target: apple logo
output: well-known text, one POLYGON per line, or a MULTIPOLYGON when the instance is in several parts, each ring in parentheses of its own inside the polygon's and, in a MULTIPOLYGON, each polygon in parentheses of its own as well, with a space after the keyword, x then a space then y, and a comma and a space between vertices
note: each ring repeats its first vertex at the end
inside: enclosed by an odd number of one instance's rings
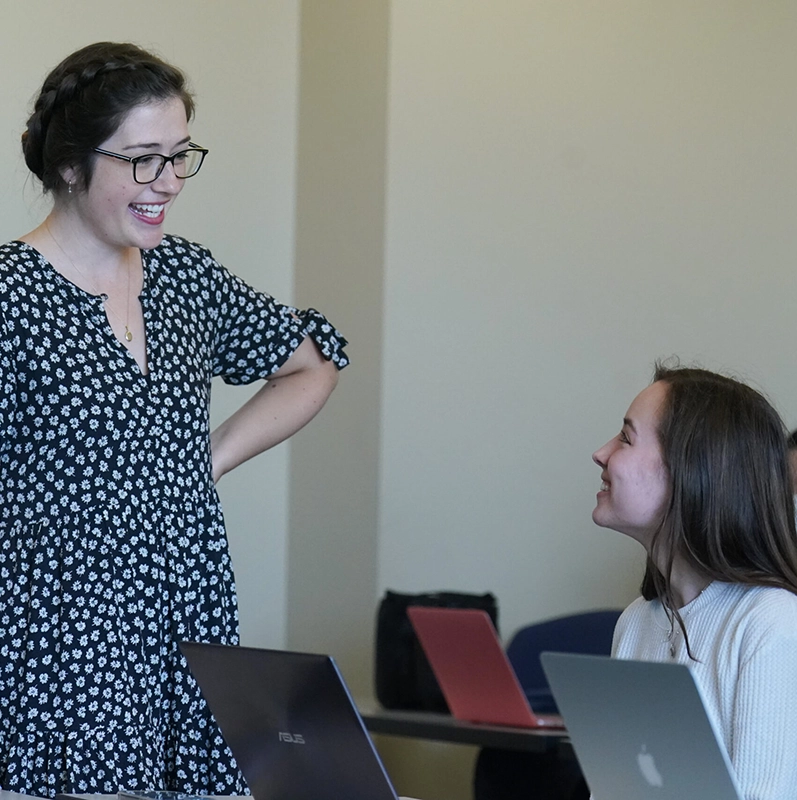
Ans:
POLYGON ((647 752, 645 744, 643 744, 640 752, 637 756, 637 761, 641 772, 647 783, 654 787, 659 788, 663 787, 663 779, 656 766, 654 758, 652 754, 647 752))

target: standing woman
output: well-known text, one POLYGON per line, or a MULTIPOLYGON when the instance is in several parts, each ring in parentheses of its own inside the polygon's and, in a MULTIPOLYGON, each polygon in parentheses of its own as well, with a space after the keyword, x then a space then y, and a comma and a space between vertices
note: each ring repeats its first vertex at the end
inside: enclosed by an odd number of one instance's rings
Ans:
POLYGON ((49 797, 60 791, 115 793, 120 787, 177 789, 197 793, 242 793, 243 781, 176 647, 180 639, 237 644, 237 606, 230 558, 215 482, 242 462, 286 439, 314 417, 335 387, 338 370, 347 364, 342 336, 317 311, 296 311, 249 287, 218 264, 206 248, 164 233, 165 216, 189 177, 197 174, 207 153, 188 134, 194 104, 179 70, 131 44, 97 43, 71 54, 47 77, 21 140, 26 163, 53 199, 52 211, 39 227, 0 250, 0 788, 49 797), (211 434, 209 426, 210 386, 214 375, 238 385, 266 378, 263 388, 211 434))
POLYGON ((626 609, 616 627, 613 650, 616 658, 688 663, 698 683, 732 762, 746 800, 780 800, 797 797, 797 541, 785 430, 777 413, 760 393, 735 380, 700 369, 658 367, 653 381, 631 404, 619 434, 594 454, 603 481, 593 516, 595 523, 630 535, 644 546, 649 557, 641 596, 626 609))

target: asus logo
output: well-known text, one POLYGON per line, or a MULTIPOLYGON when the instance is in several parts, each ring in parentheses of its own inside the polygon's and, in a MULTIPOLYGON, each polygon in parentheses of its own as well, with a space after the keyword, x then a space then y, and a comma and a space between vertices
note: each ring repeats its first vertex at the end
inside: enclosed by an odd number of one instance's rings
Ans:
POLYGON ((305 744, 304 737, 300 734, 292 734, 288 732, 279 732, 278 735, 280 741, 289 743, 298 744, 305 744))

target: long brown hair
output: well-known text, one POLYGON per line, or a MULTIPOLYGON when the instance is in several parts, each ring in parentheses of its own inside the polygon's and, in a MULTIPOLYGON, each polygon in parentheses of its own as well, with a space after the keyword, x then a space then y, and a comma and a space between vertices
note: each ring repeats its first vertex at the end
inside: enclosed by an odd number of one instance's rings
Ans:
POLYGON ((711 580, 783 588, 797 595, 797 533, 795 529, 794 503, 787 450, 787 432, 776 410, 760 392, 733 378, 697 368, 666 366, 657 362, 653 382, 661 381, 668 386, 659 424, 659 437, 673 492, 660 527, 654 536, 641 591, 646 600, 658 598, 686 636, 684 625, 673 598, 670 577, 674 556, 682 557, 694 570, 711 580))

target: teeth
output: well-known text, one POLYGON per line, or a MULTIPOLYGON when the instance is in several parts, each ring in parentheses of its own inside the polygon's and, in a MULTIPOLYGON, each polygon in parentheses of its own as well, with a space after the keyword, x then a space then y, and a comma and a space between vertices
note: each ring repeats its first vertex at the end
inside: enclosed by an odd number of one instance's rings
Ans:
POLYGON ((609 489, 609 484, 605 481, 604 480, 601 484, 601 491, 608 491, 609 489))
POLYGON ((138 213, 154 218, 158 216, 163 211, 163 204, 131 204, 132 208, 138 213))

